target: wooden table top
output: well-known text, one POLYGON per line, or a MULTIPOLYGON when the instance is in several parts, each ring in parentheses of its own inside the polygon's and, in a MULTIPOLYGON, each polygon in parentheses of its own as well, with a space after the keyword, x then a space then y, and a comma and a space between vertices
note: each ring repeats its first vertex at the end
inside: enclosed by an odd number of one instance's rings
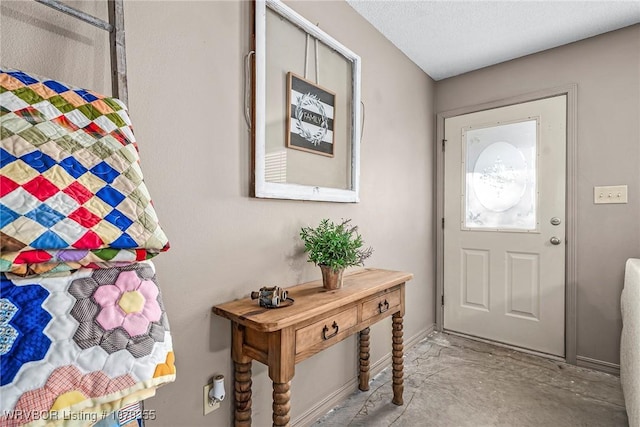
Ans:
POLYGON ((258 331, 267 332, 273 332, 301 322, 355 301, 361 300, 382 290, 387 289, 412 279, 414 275, 406 272, 369 268, 344 276, 342 289, 328 290, 323 288, 321 279, 286 288, 289 297, 295 300, 292 305, 275 309, 260 308, 258 300, 247 298, 237 300, 214 306, 212 309, 215 314, 229 319, 258 331))

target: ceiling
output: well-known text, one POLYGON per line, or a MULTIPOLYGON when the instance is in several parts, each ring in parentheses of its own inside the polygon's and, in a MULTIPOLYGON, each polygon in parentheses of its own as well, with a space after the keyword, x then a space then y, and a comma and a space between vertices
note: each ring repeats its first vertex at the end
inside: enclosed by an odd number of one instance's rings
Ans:
POLYGON ((433 79, 439 80, 562 45, 635 24, 640 22, 640 0, 630 1, 458 1, 392 1, 346 0, 350 5, 433 79))

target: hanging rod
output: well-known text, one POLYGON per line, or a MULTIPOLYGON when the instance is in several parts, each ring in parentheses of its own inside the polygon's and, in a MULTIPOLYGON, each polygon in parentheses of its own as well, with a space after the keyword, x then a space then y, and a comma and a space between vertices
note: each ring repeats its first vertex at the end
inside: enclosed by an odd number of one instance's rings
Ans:
POLYGON ((126 69, 125 36, 124 25, 124 5, 123 0, 107 0, 109 18, 108 22, 64 4, 57 0, 34 0, 37 2, 78 19, 108 32, 110 39, 112 93, 127 105, 128 103, 128 89, 126 69))
POLYGON ((104 30, 110 33, 114 30, 114 26, 110 23, 86 13, 62 3, 57 0, 34 0, 37 2, 43 4, 61 12, 62 12, 77 18, 87 23, 104 30))

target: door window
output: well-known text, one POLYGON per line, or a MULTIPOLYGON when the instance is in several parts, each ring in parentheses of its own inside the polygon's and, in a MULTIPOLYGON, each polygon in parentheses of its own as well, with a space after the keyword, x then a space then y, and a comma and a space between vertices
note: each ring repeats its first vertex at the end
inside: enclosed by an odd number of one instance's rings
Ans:
POLYGON ((533 119, 514 123, 502 124, 479 128, 466 128, 463 132, 463 160, 465 169, 463 188, 463 229, 489 229, 495 231, 536 231, 538 222, 537 217, 537 135, 538 119, 533 119))

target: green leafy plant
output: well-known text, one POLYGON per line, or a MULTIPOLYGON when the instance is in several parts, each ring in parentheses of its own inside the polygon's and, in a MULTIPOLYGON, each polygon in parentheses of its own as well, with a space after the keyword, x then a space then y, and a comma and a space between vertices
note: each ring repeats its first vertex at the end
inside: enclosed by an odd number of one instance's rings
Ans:
POLYGON ((351 219, 344 220, 340 223, 336 224, 327 219, 323 219, 316 228, 304 227, 301 229, 300 236, 304 243, 305 247, 305 252, 308 252, 308 262, 312 262, 318 265, 322 265, 327 266, 336 271, 352 266, 359 266, 364 265, 364 260, 373 254, 373 248, 362 248, 364 242, 357 230, 357 226, 352 226, 350 223, 351 219))

